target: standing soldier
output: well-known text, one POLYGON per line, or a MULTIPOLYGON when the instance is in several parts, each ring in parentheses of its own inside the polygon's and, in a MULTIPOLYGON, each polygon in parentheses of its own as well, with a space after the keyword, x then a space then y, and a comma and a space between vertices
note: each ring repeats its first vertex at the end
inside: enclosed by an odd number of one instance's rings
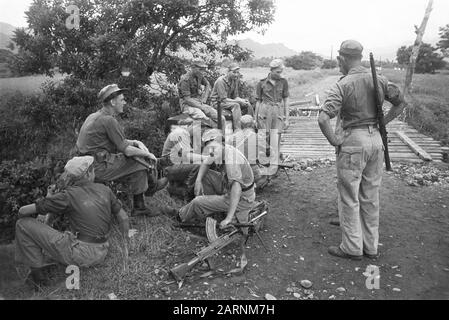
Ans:
POLYGON ((275 155, 266 155, 270 157, 270 162, 279 163, 281 135, 283 130, 289 127, 289 117, 288 104, 289 90, 287 80, 281 76, 284 69, 283 61, 280 59, 274 59, 270 64, 271 70, 267 78, 262 79, 257 85, 256 90, 256 97, 257 101, 256 110, 256 119, 259 129, 263 129, 267 130, 267 144, 277 151, 275 155), (277 145, 273 145, 272 141, 270 141, 273 135, 269 135, 271 130, 277 130, 277 145))
POLYGON ((123 112, 123 108, 126 103, 123 94, 124 89, 120 89, 116 84, 112 84, 105 87, 99 92, 98 97, 102 105, 100 110, 88 116, 80 130, 76 145, 78 153, 82 156, 89 155, 95 158, 94 164, 96 175, 96 181, 101 182, 105 182, 118 180, 124 182, 129 186, 134 199, 134 207, 131 215, 155 215, 155 213, 145 206, 144 199, 144 194, 149 196, 166 186, 167 180, 164 178, 157 181, 145 166, 137 162, 133 157, 137 157, 148 158, 156 160, 155 156, 149 152, 145 145, 141 142, 136 140, 127 140, 121 127, 115 117, 119 114, 123 112))
POLYGON ((240 68, 237 63, 231 63, 228 68, 228 73, 218 78, 215 83, 212 91, 211 98, 213 108, 217 110, 219 101, 223 110, 230 111, 232 114, 233 124, 234 130, 241 129, 241 120, 242 114, 241 107, 247 107, 249 112, 252 114, 250 102, 239 97, 239 82, 241 74, 239 73, 240 68))
MULTIPOLYGON (((340 70, 344 75, 332 88, 323 106, 318 120, 321 130, 331 145, 337 147, 338 207, 339 217, 342 234, 342 241, 339 247, 331 246, 327 252, 334 256, 356 260, 360 260, 363 255, 372 259, 378 258, 379 194, 384 156, 383 151, 383 143, 378 128, 377 109, 375 99, 375 93, 371 73, 361 65, 363 47, 358 41, 348 40, 341 44, 338 59, 340 70), (332 129, 330 119, 340 114, 344 135, 336 135, 332 129)), ((388 82, 386 78, 379 76, 379 90, 382 100, 387 100, 393 105, 389 112, 384 119, 385 124, 391 121, 401 113, 406 105, 403 96, 397 86, 388 82)))
POLYGON ((203 119, 207 120, 211 119, 217 123, 217 110, 206 104, 207 96, 210 91, 210 85, 208 81, 204 76, 207 65, 202 61, 196 60, 192 62, 191 70, 182 76, 178 84, 178 88, 179 94, 181 111, 194 119, 203 119), (204 86, 205 95, 203 92, 202 86, 204 86))

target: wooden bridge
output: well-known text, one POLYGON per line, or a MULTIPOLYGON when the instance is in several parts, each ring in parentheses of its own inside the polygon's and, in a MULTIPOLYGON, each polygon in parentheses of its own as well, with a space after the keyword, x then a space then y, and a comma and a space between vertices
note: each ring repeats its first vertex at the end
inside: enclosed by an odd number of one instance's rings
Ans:
MULTIPOLYGON (((317 113, 319 106, 313 107, 305 107, 300 110, 308 112, 308 116, 299 115, 290 117, 290 127, 283 133, 281 141, 281 151, 284 155, 296 160, 307 159, 322 159, 326 158, 335 160, 335 148, 330 145, 322 133, 318 124, 316 115, 311 116, 311 113, 317 113)), ((393 121, 387 125, 390 157, 392 162, 419 162, 428 161, 441 162, 443 158, 443 153, 448 151, 442 147, 440 142, 422 134, 405 123, 400 121, 393 121)), ((336 123, 334 119, 331 123, 335 129, 336 123)))

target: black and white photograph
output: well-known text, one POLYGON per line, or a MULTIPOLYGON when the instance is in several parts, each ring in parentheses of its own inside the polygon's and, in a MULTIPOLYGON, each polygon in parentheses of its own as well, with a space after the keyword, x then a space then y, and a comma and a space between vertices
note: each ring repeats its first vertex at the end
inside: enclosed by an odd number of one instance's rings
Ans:
POLYGON ((0 300, 146 300, 167 319, 260 317, 286 319, 288 313, 311 301, 366 300, 449 300, 449 0, 59 0, 0 0, 0 300))

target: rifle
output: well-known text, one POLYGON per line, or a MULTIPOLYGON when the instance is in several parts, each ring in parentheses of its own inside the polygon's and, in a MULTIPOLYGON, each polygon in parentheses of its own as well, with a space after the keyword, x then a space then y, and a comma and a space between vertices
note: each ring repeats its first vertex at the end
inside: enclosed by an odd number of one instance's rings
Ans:
POLYGON ((384 147, 384 157, 387 171, 392 171, 389 153, 388 144, 388 133, 384 121, 384 117, 380 95, 379 93, 378 82, 373 54, 374 53, 370 53, 370 62, 372 74, 374 88, 375 94, 375 99, 377 111, 377 117, 378 121, 379 129, 382 139, 384 147))
MULTIPOLYGON (((187 263, 183 263, 172 268, 170 272, 174 279, 179 282, 183 280, 187 273, 191 271, 198 263, 205 261, 217 253, 222 249, 237 240, 242 232, 240 228, 251 228, 255 231, 255 222, 263 217, 268 213, 265 211, 260 214, 252 219, 247 223, 232 224, 234 230, 229 233, 223 235, 212 242, 206 247, 197 252, 195 257, 188 262, 187 263)), ((256 231, 257 235, 260 237, 256 231)))

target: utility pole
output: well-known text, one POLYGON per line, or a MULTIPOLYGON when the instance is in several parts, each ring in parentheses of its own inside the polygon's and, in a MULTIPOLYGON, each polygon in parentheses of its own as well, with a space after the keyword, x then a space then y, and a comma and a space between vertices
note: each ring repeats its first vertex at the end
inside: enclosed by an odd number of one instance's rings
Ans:
POLYGON ((415 32, 417 35, 412 51, 408 68, 407 67, 405 82, 403 90, 404 94, 409 94, 413 76, 415 70, 416 62, 422 42, 422 40, 432 9, 433 4, 433 0, 429 0, 425 15, 422 22, 420 27, 418 29, 415 25, 415 32))
POLYGON ((331 46, 331 57, 330 59, 332 62, 333 58, 333 46, 331 46))

